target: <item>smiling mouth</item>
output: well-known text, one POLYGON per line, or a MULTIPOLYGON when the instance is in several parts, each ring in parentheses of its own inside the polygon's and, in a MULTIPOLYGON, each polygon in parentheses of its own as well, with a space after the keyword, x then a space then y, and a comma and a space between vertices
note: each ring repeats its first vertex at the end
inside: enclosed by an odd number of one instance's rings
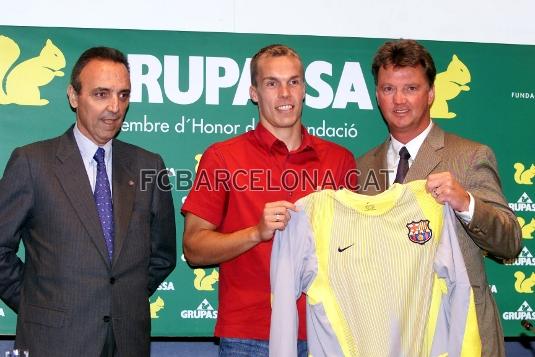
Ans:
POLYGON ((289 104, 284 104, 286 105, 277 106, 276 109, 282 111, 288 111, 293 109, 294 107, 293 105, 289 104))

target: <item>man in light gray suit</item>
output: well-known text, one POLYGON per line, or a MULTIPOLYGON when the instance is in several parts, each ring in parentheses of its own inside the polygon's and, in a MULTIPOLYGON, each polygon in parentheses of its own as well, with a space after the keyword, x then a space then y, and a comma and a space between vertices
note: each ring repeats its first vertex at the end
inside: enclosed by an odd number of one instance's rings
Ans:
POLYGON ((148 356, 150 343, 149 297, 173 269, 176 261, 175 217, 171 194, 169 190, 165 167, 160 156, 115 139, 121 127, 129 103, 130 83, 127 58, 120 52, 112 48, 98 47, 85 51, 74 66, 67 94, 71 106, 76 113, 76 124, 59 137, 18 148, 13 152, 0 182, 0 298, 18 314, 15 347, 29 349, 31 357, 114 356, 148 356), (21 261, 16 255, 21 238, 25 248, 25 262, 21 261))
POLYGON ((426 188, 439 203, 449 203, 456 213, 456 230, 474 295, 483 356, 505 356, 503 336, 497 309, 489 288, 484 268, 483 257, 484 250, 497 257, 514 258, 520 251, 521 231, 516 219, 503 197, 497 172, 495 156, 489 147, 445 132, 430 120, 430 108, 434 98, 434 82, 436 71, 432 58, 425 48, 414 40, 400 40, 393 42, 388 42, 381 46, 375 56, 372 69, 376 85, 376 96, 381 112, 390 132, 386 141, 356 160, 359 172, 359 194, 373 195, 384 191, 394 182, 408 182, 419 179, 427 179, 426 188))

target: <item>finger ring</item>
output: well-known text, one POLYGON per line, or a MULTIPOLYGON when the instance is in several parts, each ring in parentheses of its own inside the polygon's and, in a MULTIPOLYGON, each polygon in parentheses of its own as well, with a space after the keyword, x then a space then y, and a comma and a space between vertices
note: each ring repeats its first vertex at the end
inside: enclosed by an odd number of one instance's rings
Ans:
POLYGON ((280 217, 279 219, 280 215, 279 214, 275 214, 275 221, 278 222, 280 221, 280 217))

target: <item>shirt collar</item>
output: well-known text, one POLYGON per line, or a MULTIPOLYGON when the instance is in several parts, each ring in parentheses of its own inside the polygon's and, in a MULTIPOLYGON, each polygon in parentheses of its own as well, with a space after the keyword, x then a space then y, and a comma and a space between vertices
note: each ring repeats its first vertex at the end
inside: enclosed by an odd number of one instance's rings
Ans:
MULTIPOLYGON (((282 141, 277 138, 266 128, 259 122, 257 126, 254 131, 254 134, 257 140, 268 150, 272 150, 283 147, 286 148, 286 145, 282 141)), ((302 139, 300 147, 291 153, 296 153, 301 152, 307 150, 313 150, 316 154, 316 149, 315 149, 312 135, 308 133, 307 129, 301 124, 301 131, 302 139)))
POLYGON ((391 135, 391 147, 396 156, 399 155, 399 150, 404 146, 406 147, 410 155, 410 160, 414 160, 421 146, 431 130, 433 126, 433 122, 431 120, 428 127, 421 133, 410 141, 408 143, 404 144, 400 142, 391 135))
MULTIPOLYGON (((93 142, 83 134, 81 132, 78 127, 76 123, 73 129, 73 134, 81 155, 84 162, 91 163, 95 160, 93 158, 99 146, 93 142)), ((105 150, 105 162, 108 163, 111 157, 112 151, 112 139, 105 144, 101 147, 105 150)))

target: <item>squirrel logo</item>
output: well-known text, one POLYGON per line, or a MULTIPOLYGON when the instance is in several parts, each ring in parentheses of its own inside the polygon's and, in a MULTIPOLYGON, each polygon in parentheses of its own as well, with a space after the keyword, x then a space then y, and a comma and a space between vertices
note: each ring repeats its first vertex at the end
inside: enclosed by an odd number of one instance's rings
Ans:
POLYGON ((201 291, 214 291, 213 285, 219 280, 219 272, 215 269, 212 270, 211 274, 207 275, 204 269, 194 269, 193 273, 195 274, 194 285, 195 289, 201 291))
POLYGON ((163 299, 161 297, 157 297, 157 298, 154 303, 150 303, 150 311, 151 319, 156 319, 160 317, 157 314, 157 312, 163 309, 165 304, 163 299))
POLYGON ((194 158, 196 160, 195 171, 196 173, 198 169, 198 168, 202 155, 203 154, 196 154, 194 158))
POLYGON ((515 170, 514 177, 515 182, 518 184, 533 185, 532 179, 535 177, 535 164, 531 164, 531 165, 527 170, 525 167, 523 163, 518 162, 513 165, 513 166, 515 170))
POLYGON ((435 86, 435 98, 430 111, 431 118, 444 119, 456 118, 456 113, 450 112, 449 110, 447 101, 457 97, 461 91, 469 91, 470 87, 465 85, 471 81, 471 76, 469 71, 465 64, 454 54, 451 61, 448 66, 446 71, 437 74, 434 84, 435 86))
POLYGON ((532 218, 530 222, 526 224, 525 219, 522 217, 517 217, 520 227, 521 225, 522 237, 524 239, 533 239, 532 235, 535 230, 535 218, 532 218))
POLYGON ((38 56, 28 59, 18 64, 10 70, 10 69, 20 56, 20 49, 16 42, 6 36, 0 35, 0 104, 4 105, 11 104, 38 106, 46 105, 50 102, 46 99, 41 98, 39 87, 46 85, 52 81, 55 77, 63 77, 65 72, 59 71, 64 68, 66 64, 65 58, 62 52, 48 39, 38 56), (5 82, 5 92, 4 89, 4 80, 5 82))
POLYGON ((519 293, 533 293, 533 286, 535 286, 535 272, 531 273, 530 277, 526 278, 525 274, 521 271, 518 271, 513 274, 516 279, 514 286, 516 291, 519 293))

